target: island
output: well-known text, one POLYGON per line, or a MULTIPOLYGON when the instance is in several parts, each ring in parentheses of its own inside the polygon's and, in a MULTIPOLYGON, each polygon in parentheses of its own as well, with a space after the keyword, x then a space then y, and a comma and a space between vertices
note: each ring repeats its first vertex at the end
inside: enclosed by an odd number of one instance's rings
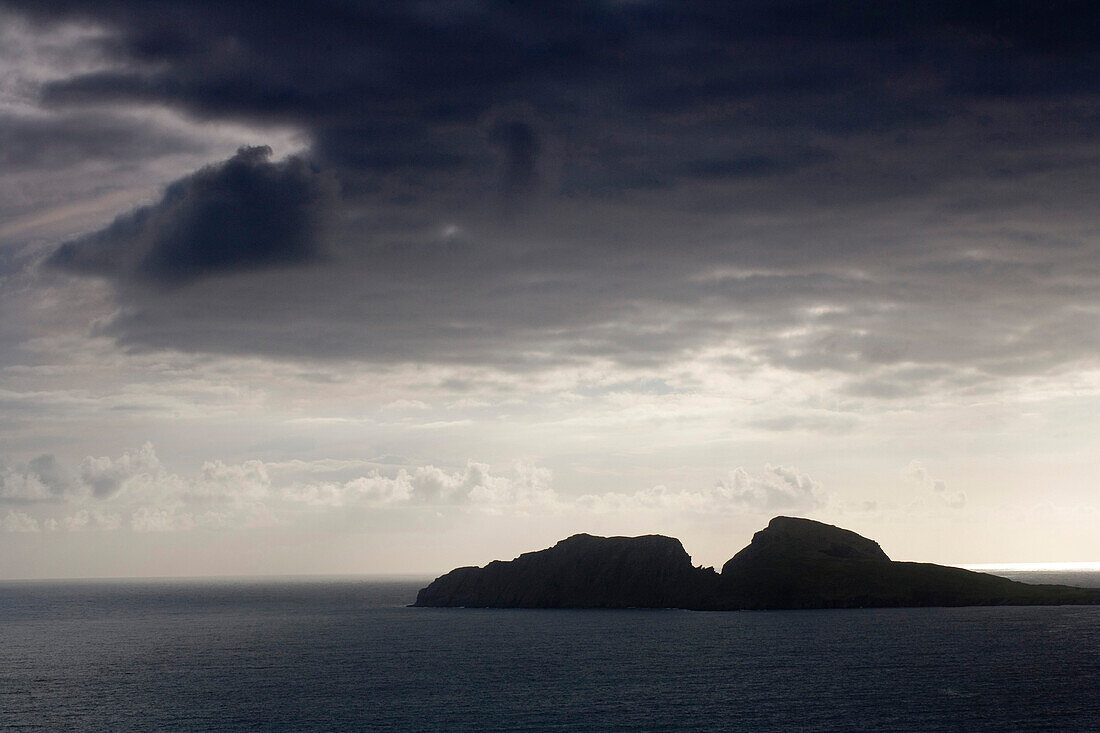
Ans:
POLYGON ((959 568, 923 563, 892 561, 876 542, 851 531, 808 519, 778 516, 754 536, 750 544, 725 563, 720 571, 695 566, 678 539, 659 535, 632 537, 602 537, 577 533, 548 549, 526 553, 511 561, 494 561, 483 567, 458 567, 420 590, 413 607, 519 608, 668 608, 695 610, 757 610, 937 606, 1100 604, 1100 589, 1028 584, 959 568))

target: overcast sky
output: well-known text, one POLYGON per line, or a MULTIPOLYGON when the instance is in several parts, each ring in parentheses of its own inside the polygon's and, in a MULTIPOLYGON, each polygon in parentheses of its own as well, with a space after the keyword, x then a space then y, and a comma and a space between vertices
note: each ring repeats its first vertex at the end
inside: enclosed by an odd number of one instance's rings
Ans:
POLYGON ((544 547, 571 533, 677 535, 698 564, 721 565, 776 513, 818 518, 874 537, 893 558, 953 563, 1100 561, 1100 6, 1087 2, 628 1, 508 2, 0 0, 0 577, 413 572, 430 574, 544 547))

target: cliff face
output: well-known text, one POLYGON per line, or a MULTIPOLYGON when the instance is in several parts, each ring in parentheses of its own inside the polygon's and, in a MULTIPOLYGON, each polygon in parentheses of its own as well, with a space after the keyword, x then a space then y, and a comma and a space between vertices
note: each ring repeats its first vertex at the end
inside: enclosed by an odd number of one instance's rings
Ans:
POLYGON ((415 606, 511 607, 516 608, 677 608, 710 610, 918 606, 1005 605, 1100 603, 1100 590, 1030 585, 957 568, 891 561, 877 543, 847 530, 805 519, 777 517, 742 550, 723 566, 721 576, 710 569, 695 568, 679 540, 658 535, 605 538, 582 534, 560 541, 553 548, 524 554, 510 562, 494 561, 483 568, 465 567, 449 572, 419 592, 415 606))

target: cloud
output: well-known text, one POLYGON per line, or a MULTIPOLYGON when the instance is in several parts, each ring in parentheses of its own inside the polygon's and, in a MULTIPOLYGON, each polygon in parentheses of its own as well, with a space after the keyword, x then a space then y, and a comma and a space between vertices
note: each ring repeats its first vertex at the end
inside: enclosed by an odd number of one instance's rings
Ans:
MULTIPOLYGON (((152 444, 147 442, 137 451, 127 452, 118 457, 87 457, 81 462, 71 487, 63 494, 51 494, 34 473, 29 484, 24 474, 11 486, 22 491, 11 495, 26 501, 52 499, 53 503, 76 508, 59 519, 47 518, 44 525, 47 529, 84 530, 115 530, 127 525, 133 530, 143 532, 195 529, 247 528, 278 525, 280 521, 263 502, 271 499, 271 481, 264 463, 254 460, 233 464, 216 461, 206 462, 196 474, 188 476, 171 473, 161 463, 152 444)), ((48 466, 55 475, 72 476, 49 455, 31 462, 48 466)))
POLYGON ((208 462, 203 465, 199 479, 189 484, 184 496, 190 501, 201 502, 215 501, 227 499, 257 501, 263 500, 270 494, 271 482, 267 469, 262 461, 249 460, 239 464, 227 465, 220 461, 208 462))
POLYGON ((285 489, 282 493, 287 500, 312 506, 331 507, 338 507, 350 505, 383 506, 408 502, 414 493, 409 474, 403 471, 395 477, 387 477, 377 472, 340 483, 327 482, 299 484, 285 489))
POLYGON ((111 123, 71 130, 103 109, 167 108, 200 120, 296 129, 309 149, 284 162, 270 162, 255 147, 175 182, 162 200, 59 248, 49 261, 69 273, 107 278, 118 310, 95 329, 127 348, 388 364, 406 362, 526 369, 597 363, 663 366, 713 350, 736 349, 750 366, 855 375, 840 392, 869 401, 899 401, 936 387, 955 389, 960 374, 994 383, 1016 374, 1045 374, 1100 358, 1094 319, 1100 300, 1092 210, 1100 165, 1092 143, 1098 103, 1088 95, 1097 62, 1096 45, 1080 35, 1096 12, 1077 3, 1055 3, 1041 17, 1026 4, 894 3, 888 18, 871 4, 844 2, 842 12, 795 0, 692 7, 673 2, 590 4, 577 16, 526 3, 468 5, 462 9, 377 2, 312 8, 308 21, 276 2, 261 23, 233 1, 206 8, 115 2, 31 3, 8 3, 44 27, 78 19, 102 28, 100 63, 53 71, 35 85, 35 102, 67 120, 50 139, 73 137, 76 156, 130 155, 111 123), (941 376, 921 379, 914 370, 931 368, 941 376))
POLYGON ((7 502, 21 502, 44 501, 52 498, 49 491, 36 475, 22 472, 5 467, 0 475, 0 499, 7 502))
POLYGON ((923 463, 914 459, 902 470, 902 476, 915 482, 922 485, 928 482, 928 473, 923 463))
MULTIPOLYGON (((361 474, 364 465, 382 465, 374 462, 342 461, 267 463, 254 459, 231 465, 220 461, 206 461, 198 472, 191 475, 171 473, 163 467, 151 443, 146 443, 138 450, 115 457, 87 457, 81 462, 74 488, 63 495, 54 494, 34 473, 10 471, 4 475, 6 501, 29 504, 48 500, 71 508, 59 521, 48 517, 49 528, 69 530, 113 530, 128 524, 133 531, 151 532, 199 529, 241 529, 276 526, 300 516, 303 509, 336 512, 357 508, 380 509, 406 507, 427 509, 446 508, 495 514, 553 510, 558 501, 548 469, 518 462, 502 473, 492 471, 489 465, 469 460, 463 469, 450 471, 430 465, 384 471, 378 467, 361 474), (335 474, 352 474, 346 480, 332 480, 324 477, 335 474)), ((65 472, 50 455, 35 460, 60 475, 65 472)))
POLYGON ((28 462, 28 471, 37 476, 39 480, 55 494, 62 494, 72 490, 75 485, 75 477, 63 466, 57 460, 53 454, 43 454, 33 459, 28 462))
POLYGON ((0 113, 0 167, 8 174, 14 171, 32 169, 38 171, 71 167, 94 162, 112 162, 146 160, 184 153, 196 154, 205 151, 201 141, 159 128, 151 122, 103 112, 78 112, 53 115, 20 115, 0 113))
POLYGON ((967 494, 962 491, 955 491, 957 492, 944 493, 942 496, 942 500, 949 508, 956 509, 960 509, 965 507, 967 503, 967 494))
POLYGON ((182 525, 189 529, 194 527, 192 523, 179 521, 171 511, 164 509, 155 509, 147 507, 141 507, 132 514, 130 525, 135 532, 166 532, 175 530, 178 526, 182 525))
POLYGON ((827 495, 819 483, 796 469, 768 464, 762 472, 752 473, 742 467, 738 467, 708 490, 673 490, 663 486, 657 486, 628 494, 615 492, 585 495, 577 499, 577 506, 587 511, 600 514, 646 511, 698 514, 767 514, 784 513, 803 514, 825 506, 827 495))
POLYGON ((242 529, 305 524, 316 521, 361 521, 369 515, 398 516, 390 512, 459 515, 530 516, 574 516, 655 513, 667 519, 681 516, 803 514, 825 506, 829 496, 819 483, 795 468, 767 465, 757 473, 739 467, 707 489, 672 489, 656 486, 635 491, 576 495, 558 493, 550 469, 519 460, 501 468, 473 460, 454 470, 427 464, 415 467, 382 466, 369 461, 296 461, 268 463, 254 459, 234 464, 208 460, 196 474, 172 474, 161 465, 151 444, 147 443, 139 450, 114 458, 87 458, 80 469, 89 484, 83 492, 68 494, 60 505, 67 509, 59 518, 26 516, 45 529, 75 531, 129 529, 138 533, 242 529))
POLYGON ((513 201, 530 194, 535 186, 537 178, 537 161, 539 153, 539 141, 534 128, 530 123, 519 120, 499 121, 493 128, 492 139, 503 151, 505 161, 501 184, 502 192, 506 198, 513 201))
POLYGON ((766 154, 748 154, 734 157, 704 158, 684 163, 681 169, 683 175, 690 178, 719 180, 724 179, 757 178, 788 173, 834 158, 835 154, 816 148, 805 148, 786 151, 777 151, 766 154))
POLYGON ((317 506, 357 506, 380 507, 404 505, 434 507, 469 507, 493 513, 551 508, 557 501, 557 495, 551 487, 551 475, 548 470, 521 463, 514 464, 509 474, 494 474, 486 464, 470 461, 463 470, 450 472, 430 465, 411 470, 401 469, 394 475, 387 475, 377 470, 344 482, 302 482, 283 489, 283 496, 291 501, 317 506))
POLYGON ((510 475, 502 476, 491 476, 487 465, 470 462, 467 467, 463 483, 466 503, 478 510, 491 514, 509 514, 526 515, 533 514, 550 515, 558 513, 567 505, 552 487, 552 473, 548 469, 521 462, 513 462, 510 475))
POLYGON ((822 506, 824 502, 824 495, 820 484, 796 469, 768 464, 762 473, 753 476, 741 467, 732 472, 727 480, 719 483, 715 492, 733 503, 765 512, 781 511, 802 512, 822 506))
POLYGON ((0 520, 0 527, 4 532, 17 533, 31 533, 40 531, 39 522, 34 518, 24 513, 13 510, 9 510, 2 520, 0 520))
POLYGON ((402 411, 420 411, 429 409, 429 405, 420 400, 410 399, 397 399, 389 402, 382 406, 381 410, 402 411))
POLYGON ((750 426, 774 432, 806 431, 833 435, 848 433, 853 429, 857 422, 856 416, 822 412, 803 414, 786 414, 759 418, 749 421, 750 426))
POLYGON ((125 453, 117 459, 106 457, 86 457, 80 465, 80 478, 89 486, 94 497, 99 498, 110 497, 119 491, 126 482, 143 475, 158 474, 163 471, 151 443, 146 442, 136 453, 125 453))
POLYGON ((57 462, 52 454, 43 454, 31 460, 24 466, 11 466, 0 463, 0 502, 19 503, 54 502, 63 499, 65 494, 77 489, 77 483, 71 473, 57 462))
POLYGON ((69 507, 70 512, 58 518, 44 517, 41 524, 45 529, 84 530, 115 530, 128 524, 132 530, 144 532, 195 529, 247 528, 276 525, 281 522, 264 503, 272 499, 271 479, 263 462, 251 460, 236 464, 226 464, 220 461, 205 462, 197 474, 188 476, 171 473, 161 464, 151 443, 146 442, 139 450, 116 456, 86 457, 75 472, 67 469, 49 455, 33 459, 24 469, 8 468, 0 475, 0 502, 69 507))
POLYGON ((160 202, 119 217, 108 228, 62 245, 48 260, 49 265, 72 272, 107 276, 125 283, 135 282, 156 285, 179 285, 213 275, 305 263, 321 256, 317 229, 318 210, 326 194, 317 174, 297 157, 278 163, 269 163, 270 147, 242 148, 229 161, 203 169, 169 186, 160 202))
POLYGON ((130 517, 130 527, 132 531, 142 533, 156 533, 198 530, 241 530, 276 527, 286 523, 273 514, 265 505, 256 503, 247 505, 230 511, 207 511, 193 512, 174 507, 166 509, 144 506, 133 511, 130 517))
POLYGON ((119 515, 94 509, 80 509, 73 514, 63 518, 60 523, 67 531, 104 530, 117 530, 121 525, 121 519, 119 515))

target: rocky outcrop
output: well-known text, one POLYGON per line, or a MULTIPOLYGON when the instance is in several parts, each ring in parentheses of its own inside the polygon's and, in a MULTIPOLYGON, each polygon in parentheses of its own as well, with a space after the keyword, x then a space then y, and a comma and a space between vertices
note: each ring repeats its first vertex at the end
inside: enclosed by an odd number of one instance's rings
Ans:
POLYGON ((714 571, 694 568, 679 539, 656 535, 633 537, 598 537, 586 534, 578 534, 561 541, 550 549, 522 554, 511 562, 493 561, 483 568, 467 567, 459 568, 441 577, 419 592, 415 606, 434 606, 555 608, 572 607, 601 608, 645 607, 650 608, 677 607, 698 602, 697 592, 718 576, 714 571))
POLYGON ((891 561, 876 542, 847 530, 805 519, 778 516, 718 572, 692 566, 690 558, 677 539, 656 535, 628 538, 575 535, 546 550, 527 553, 510 562, 494 561, 483 568, 467 567, 455 569, 420 591, 414 605, 516 608, 677 608, 707 610, 990 605, 1100 604, 1100 590, 1048 585, 1030 585, 986 574, 937 565, 891 561))
POLYGON ((1059 586, 1026 584, 991 575, 932 564, 891 561, 876 542, 849 531, 803 518, 775 517, 765 529, 755 534, 751 543, 723 566, 719 593, 713 608, 744 609, 1056 604, 1100 602, 1100 591, 1059 586))

